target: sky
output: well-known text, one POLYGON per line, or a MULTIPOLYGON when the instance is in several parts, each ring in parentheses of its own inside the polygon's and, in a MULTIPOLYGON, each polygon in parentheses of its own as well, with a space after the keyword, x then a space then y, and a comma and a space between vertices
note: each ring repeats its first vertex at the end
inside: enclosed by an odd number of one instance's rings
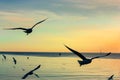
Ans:
POLYGON ((64 47, 64 43, 65 44, 74 49, 80 52, 120 52, 120 21, 120 0, 0 0, 0 50, 3 51, 22 51, 43 52, 70 52, 64 47), (40 24, 35 27, 32 33, 27 36, 26 35, 23 31, 19 30, 13 30, 15 31, 9 30, 4 30, 4 28, 14 28, 21 27, 28 28, 32 26, 37 22, 44 19, 48 18, 46 21, 40 24))

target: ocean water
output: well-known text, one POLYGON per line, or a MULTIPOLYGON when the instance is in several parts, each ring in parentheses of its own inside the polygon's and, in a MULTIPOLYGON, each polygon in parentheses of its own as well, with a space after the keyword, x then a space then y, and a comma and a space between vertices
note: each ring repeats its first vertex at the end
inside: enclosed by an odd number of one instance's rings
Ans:
MULTIPOLYGON (((87 65, 80 67, 77 61, 79 59, 81 59, 73 54, 69 53, 62 53, 61 57, 60 55, 59 57, 58 53, 33 53, 35 52, 31 53, 8 53, 2 52, 0 55, 0 80, 23 80, 21 79, 23 75, 36 67, 36 66, 41 65, 40 69, 36 70, 34 73, 38 74, 41 77, 39 78, 38 79, 35 75, 31 75, 29 76, 24 80, 107 80, 109 76, 111 76, 112 74, 116 75, 114 77, 114 80, 120 80, 120 54, 113 54, 105 58, 101 58, 93 60, 93 62, 87 65), (12 57, 15 57, 17 61, 17 63, 15 66, 12 59, 12 57), (4 60, 2 54, 5 54, 7 58, 8 59, 4 60), (29 57, 29 59, 26 58, 29 57), (24 72, 23 70, 24 68, 24 72)), ((84 54, 88 57, 96 56, 98 54, 84 54)))

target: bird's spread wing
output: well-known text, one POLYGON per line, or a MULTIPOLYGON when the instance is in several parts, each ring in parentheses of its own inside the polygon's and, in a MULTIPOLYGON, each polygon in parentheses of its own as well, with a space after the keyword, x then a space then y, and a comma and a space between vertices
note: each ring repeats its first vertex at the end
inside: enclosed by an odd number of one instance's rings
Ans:
POLYGON ((26 73, 22 78, 22 79, 26 79, 28 76, 30 72, 26 73))
POLYGON ((38 74, 33 73, 35 74, 34 75, 38 78, 39 78, 38 74))
POLYGON ((45 21, 46 19, 47 21, 47 18, 43 20, 38 22, 31 27, 33 28, 37 25, 45 21))
POLYGON ((31 70, 34 71, 40 68, 41 65, 38 65, 35 69, 31 70))
POLYGON ((7 30, 28 30, 25 28, 6 28, 8 29, 4 29, 7 30))
POLYGON ((101 56, 97 56, 92 58, 93 59, 103 57, 105 57, 111 54, 111 52, 109 52, 109 53, 101 56))
POLYGON ((114 75, 113 75, 109 77, 108 80, 112 80, 114 75))
POLYGON ((65 47, 78 56, 82 59, 85 60, 87 58, 85 57, 80 53, 72 49, 65 45, 64 44, 65 47))

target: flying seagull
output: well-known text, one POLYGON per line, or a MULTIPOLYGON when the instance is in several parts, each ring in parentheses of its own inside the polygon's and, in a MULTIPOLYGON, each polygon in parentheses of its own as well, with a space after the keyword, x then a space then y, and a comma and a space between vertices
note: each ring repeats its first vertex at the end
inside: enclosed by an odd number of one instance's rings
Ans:
POLYGON ((24 30, 24 31, 27 35, 31 33, 32 32, 34 27, 39 24, 45 21, 46 19, 47 21, 47 18, 43 20, 38 22, 35 24, 30 28, 20 28, 22 27, 16 28, 10 28, 6 30, 24 30))
POLYGON ((115 75, 111 75, 108 79, 109 80, 113 80, 113 76, 115 75))
POLYGON ((24 67, 23 69, 22 67, 22 71, 25 71, 24 67))
POLYGON ((2 55, 5 60, 6 60, 6 56, 4 54, 2 55))
POLYGON ((38 65, 36 68, 30 71, 23 76, 22 79, 26 79, 28 76, 33 74, 37 77, 39 78, 39 76, 37 74, 33 73, 35 70, 39 69, 41 65, 38 65))
POLYGON ((61 53, 59 53, 59 56, 61 56, 61 53))
POLYGON ((14 64, 17 64, 17 62, 15 58, 13 56, 13 60, 14 64))
POLYGON ((26 58, 29 59, 29 57, 26 58))
POLYGON ((91 63, 93 59, 94 59, 107 56, 111 54, 111 52, 110 52, 107 54, 101 56, 97 56, 90 59, 87 58, 80 53, 72 49, 65 45, 64 44, 65 47, 78 56, 82 59, 82 61, 78 60, 78 62, 80 65, 80 66, 91 63))

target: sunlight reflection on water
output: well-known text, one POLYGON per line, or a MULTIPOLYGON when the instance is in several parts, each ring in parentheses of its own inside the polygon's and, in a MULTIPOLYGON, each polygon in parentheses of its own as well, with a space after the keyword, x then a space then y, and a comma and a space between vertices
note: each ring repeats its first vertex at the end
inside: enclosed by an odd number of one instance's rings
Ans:
POLYGON ((100 59, 92 60, 94 61, 90 64, 80 67, 78 63, 77 64, 78 57, 36 57, 30 56, 29 60, 28 58, 27 60, 27 56, 7 55, 7 60, 5 61, 4 59, 2 62, 2 57, 1 55, 0 72, 0 79, 3 80, 21 80, 21 78, 23 75, 37 66, 41 64, 42 65, 41 68, 34 72, 37 73, 40 77, 41 78, 37 78, 33 75, 29 76, 26 80, 107 80, 107 79, 110 75, 115 74, 115 79, 118 80, 120 79, 120 60, 118 59, 100 59), (12 58, 13 56, 15 57, 17 61, 17 65, 14 65, 12 58), (25 71, 22 70, 24 69, 25 71))

